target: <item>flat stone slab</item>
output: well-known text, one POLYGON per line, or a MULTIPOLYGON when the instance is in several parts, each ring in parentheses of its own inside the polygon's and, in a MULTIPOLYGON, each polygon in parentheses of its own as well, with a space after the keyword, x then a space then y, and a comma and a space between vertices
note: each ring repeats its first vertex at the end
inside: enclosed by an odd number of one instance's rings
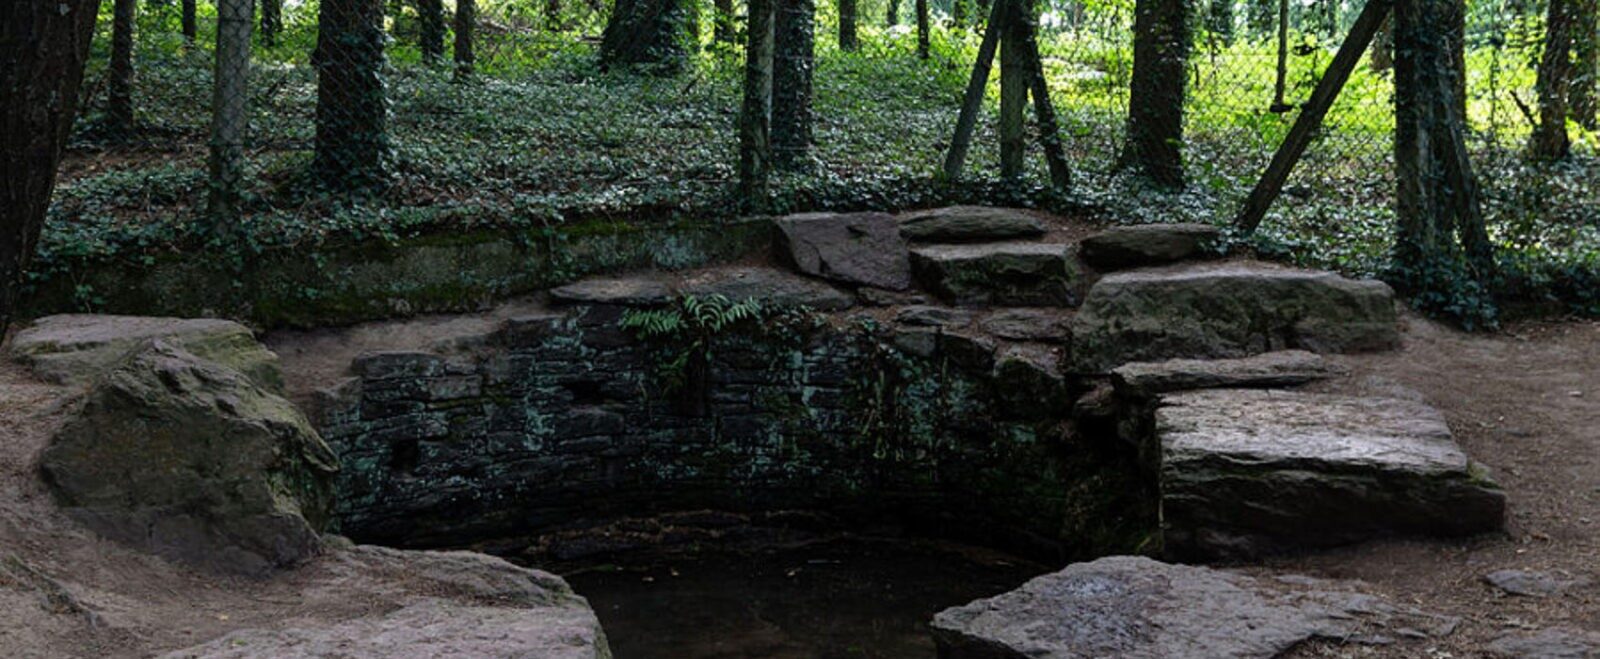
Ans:
POLYGON ((720 295, 735 302, 753 298, 769 305, 788 307, 807 307, 819 311, 837 311, 852 307, 855 301, 853 296, 827 284, 777 269, 758 267, 745 267, 713 270, 691 276, 682 282, 680 290, 683 294, 704 297, 720 295))
POLYGON ((1322 353, 1360 352, 1393 348, 1400 342, 1392 289, 1380 281, 1348 279, 1331 273, 1288 268, 1254 262, 1231 262, 1128 271, 1104 276, 1090 290, 1080 312, 1074 318, 1073 368, 1079 372, 1103 373, 1126 363, 1185 358, 1200 359, 1241 357, 1284 349, 1301 349, 1322 353))
POLYGON ((1496 588, 1508 594, 1531 597, 1549 597, 1561 595, 1573 590, 1590 586, 1594 582, 1586 577, 1557 572, 1511 569, 1504 569, 1489 573, 1484 576, 1485 581, 1496 588))
POLYGON ((640 276, 615 278, 592 278, 550 289, 552 302, 568 304, 603 304, 627 306, 659 306, 669 303, 675 295, 674 289, 668 282, 658 278, 640 276))
POLYGON ((1202 567, 1167 564, 1143 557, 1117 556, 1072 565, 1059 572, 1035 578, 1014 591, 942 611, 933 618, 932 631, 942 659, 1087 659, 1091 658, 1160 659, 1187 657, 1271 658, 1313 638, 1378 643, 1395 641, 1380 633, 1386 629, 1414 631, 1424 636, 1443 635, 1453 626, 1450 619, 1392 605, 1379 598, 1349 589, 1349 585, 1302 578, 1261 579, 1202 567))
POLYGON ((1163 265, 1209 255, 1221 238, 1221 231, 1215 226, 1193 223, 1175 223, 1120 226, 1111 228, 1086 238, 1081 245, 1084 260, 1096 269, 1111 270, 1144 266, 1163 265))
POLYGON ((900 235, 898 222, 892 216, 882 213, 808 213, 782 217, 775 220, 781 247, 791 263, 804 274, 852 285, 862 285, 895 291, 908 289, 911 283, 908 246, 900 235))
POLYGON ((1530 634, 1511 634, 1490 642, 1488 649, 1492 656, 1507 657, 1513 659, 1594 659, 1600 656, 1600 632, 1563 628, 1549 628, 1530 634))
POLYGON ((193 647, 161 655, 163 659, 305 659, 333 657, 356 659, 419 658, 423 659, 488 658, 610 659, 611 653, 600 624, 585 600, 556 575, 518 567, 492 557, 464 552, 405 552, 374 547, 353 547, 304 570, 305 598, 315 603, 336 597, 371 602, 369 614, 347 619, 324 620, 316 616, 297 616, 283 627, 245 628, 193 647))
POLYGON ((1154 425, 1162 453, 1160 479, 1163 532, 1167 553, 1182 558, 1244 558, 1293 548, 1333 546, 1385 535, 1462 535, 1497 530, 1504 519, 1505 494, 1456 445, 1441 413, 1417 401, 1269 390, 1225 389, 1165 395, 1155 412, 1154 425))
POLYGON ((1017 308, 997 310, 980 320, 980 327, 987 332, 1001 338, 1022 341, 1035 341, 1049 343, 1065 343, 1069 341, 1071 332, 1069 318, 1064 312, 1054 309, 1034 309, 1017 308))
POLYGON ((84 314, 66 314, 41 318, 15 335, 9 350, 10 356, 27 365, 40 379, 61 384, 84 384, 95 380, 154 338, 202 358, 235 369, 269 390, 282 393, 284 384, 277 356, 258 342, 249 328, 228 320, 84 314))
POLYGON ((1046 233, 1046 225, 1027 212, 1015 209, 974 206, 958 206, 906 213, 900 217, 900 235, 911 241, 938 243, 987 242, 1039 237, 1046 233))
POLYGON ((1340 372, 1321 356, 1307 351, 1291 350, 1271 352, 1244 358, 1210 360, 1178 359, 1156 362, 1135 362, 1118 367, 1111 372, 1120 391, 1136 394, 1154 394, 1185 390, 1224 388, 1255 388, 1299 385, 1332 377, 1340 372))
POLYGON ((1076 306, 1079 301, 1077 290, 1081 277, 1073 253, 1076 247, 1057 243, 1006 242, 963 245, 943 245, 918 248, 912 251, 912 271, 920 284, 947 302, 962 306, 1009 306, 1064 307, 1076 306))

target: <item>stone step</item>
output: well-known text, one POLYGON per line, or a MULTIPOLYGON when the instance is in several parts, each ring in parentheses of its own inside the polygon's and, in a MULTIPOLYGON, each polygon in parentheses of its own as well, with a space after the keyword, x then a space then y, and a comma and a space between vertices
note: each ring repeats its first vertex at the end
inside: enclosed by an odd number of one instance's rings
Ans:
POLYGON ((1183 358, 1233 358, 1292 348, 1323 352, 1356 352, 1391 348, 1399 344, 1398 329, 1392 290, 1380 281, 1348 279, 1328 272, 1302 270, 1249 261, 1235 261, 1127 271, 1104 276, 1091 288, 1073 324, 1073 370, 1086 373, 1104 373, 1125 363, 1183 358))
POLYGON ((1118 367, 1112 371, 1114 385, 1124 394, 1140 396, 1187 390, 1226 388, 1255 388, 1295 386, 1328 378, 1341 372, 1320 355, 1301 350, 1271 352, 1244 358, 1208 360, 1190 359, 1176 359, 1157 362, 1135 362, 1118 367))
POLYGON ((1103 271, 1117 270, 1135 267, 1163 265, 1211 256, 1220 243, 1221 231, 1215 226, 1191 223, 1120 225, 1085 238, 1082 243, 1083 258, 1089 265, 1103 271))
POLYGON ((1333 546, 1386 535, 1464 535, 1495 530, 1503 523, 1505 495, 1456 445, 1441 413, 1425 404, 1409 400, 1267 390, 1225 389, 1166 395, 1155 410, 1154 425, 1162 456, 1160 490, 1164 545, 1169 555, 1187 559, 1235 559, 1295 548, 1333 546))
POLYGON ((899 292, 910 287, 911 280, 906 241, 900 236, 898 223, 890 214, 870 213, 811 213, 786 216, 774 220, 781 256, 800 273, 849 285, 861 285, 899 292))
POLYGON ((1017 209, 974 206, 958 206, 906 213, 899 217, 901 237, 915 242, 940 243, 990 242, 1041 237, 1047 232, 1044 223, 1027 211, 1017 209))
POLYGON ((1061 571, 1035 578, 1014 591, 945 610, 935 615, 931 628, 941 659, 1067 659, 1113 657, 1128 659, 1161 659, 1181 657, 1272 658, 1312 639, 1390 645, 1404 640, 1396 637, 1435 638, 1450 634, 1459 620, 1394 604, 1359 590, 1358 584, 1312 579, 1293 575, 1260 578, 1202 567, 1169 564, 1142 557, 1116 556, 1071 565, 1061 571))
POLYGON ((1076 245, 1058 243, 1003 242, 960 245, 940 245, 915 248, 911 254, 913 273, 918 283, 948 303, 963 306, 1009 306, 1070 307, 1078 305, 1083 277, 1075 258, 1076 245))

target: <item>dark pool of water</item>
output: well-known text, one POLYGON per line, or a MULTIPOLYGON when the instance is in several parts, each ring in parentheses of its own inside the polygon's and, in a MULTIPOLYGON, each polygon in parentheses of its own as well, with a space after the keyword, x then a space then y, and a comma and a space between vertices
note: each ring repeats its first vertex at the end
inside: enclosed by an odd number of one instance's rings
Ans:
POLYGON ((853 539, 790 549, 657 562, 651 566, 609 567, 572 573, 566 578, 595 608, 617 659, 735 659, 932 658, 937 654, 926 627, 933 614, 944 608, 1007 591, 1045 570, 1042 566, 997 554, 932 543, 853 539))

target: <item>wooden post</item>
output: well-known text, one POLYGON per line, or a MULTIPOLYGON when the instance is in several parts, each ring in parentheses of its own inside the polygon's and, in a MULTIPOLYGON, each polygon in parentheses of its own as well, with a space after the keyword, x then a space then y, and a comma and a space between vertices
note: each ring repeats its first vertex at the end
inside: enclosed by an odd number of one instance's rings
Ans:
POLYGON ((959 179, 969 150, 973 132, 989 77, 1000 34, 1003 29, 1007 0, 995 0, 980 46, 969 83, 966 89, 956 127, 944 164, 943 172, 946 179, 952 181, 959 179))
POLYGON ((1021 21, 1020 0, 1012 0, 1005 3, 1008 8, 1000 45, 1000 117, 999 121, 1000 161, 1001 177, 1007 179, 1020 178, 1024 168, 1026 147, 1024 121, 1031 77, 1018 25, 1021 21))
POLYGON ((1390 13, 1393 0, 1369 0, 1285 139, 1276 152, 1268 168, 1253 190, 1243 209, 1236 218, 1235 225, 1241 232, 1248 234, 1257 228, 1271 205, 1279 195, 1284 184, 1325 118, 1328 111, 1390 13))

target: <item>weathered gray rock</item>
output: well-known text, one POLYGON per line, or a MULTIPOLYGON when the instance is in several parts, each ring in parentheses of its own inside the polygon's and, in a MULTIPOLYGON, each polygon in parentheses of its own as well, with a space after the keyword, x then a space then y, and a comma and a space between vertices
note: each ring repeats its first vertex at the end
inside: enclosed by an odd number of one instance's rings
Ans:
POLYGON ((1321 352, 1355 352, 1392 348, 1399 342, 1392 290, 1382 282, 1347 279, 1330 273, 1301 270, 1247 262, 1191 265, 1117 273, 1104 277, 1093 286, 1073 322, 1074 370, 1100 374, 1125 363, 1183 358, 1230 358, 1292 348, 1321 352))
POLYGON ((1045 419, 1062 417, 1064 410, 1070 409, 1065 378, 1058 368, 1059 356, 1055 351, 1036 346, 1012 346, 1002 351, 995 364, 995 381, 1003 384, 998 390, 998 401, 1006 414, 1024 419, 1045 419))
POLYGON ((1058 310, 1048 309, 999 309, 983 318, 979 323, 983 330, 1000 338, 1022 341, 1034 341, 1050 343, 1066 343, 1071 339, 1070 317, 1058 310))
POLYGON ((1012 242, 963 245, 942 245, 917 248, 912 251, 913 274, 923 286, 948 302, 964 306, 985 306, 989 305, 1058 307, 1078 305, 1081 275, 1073 255, 1074 247, 1065 244, 1012 242))
POLYGON ((1167 395, 1155 412, 1155 431, 1162 453, 1160 481, 1164 541, 1170 555, 1187 558, 1240 558, 1291 548, 1339 545, 1387 534, 1465 535, 1499 529, 1506 505, 1504 494, 1456 445, 1440 412, 1414 401, 1267 390, 1224 389, 1167 395))
POLYGON ((911 284, 908 246, 900 235, 898 223, 892 216, 881 213, 809 213, 782 217, 775 220, 781 247, 798 270, 809 275, 853 285, 863 285, 892 290, 906 290, 911 284))
POLYGON ((1156 362, 1135 362, 1118 367, 1111 372, 1119 390, 1133 394, 1153 394, 1184 390, 1223 388, 1248 388, 1292 386, 1325 379, 1337 374, 1338 370, 1317 354, 1299 350, 1271 352, 1244 358, 1206 360, 1178 359, 1156 362))
POLYGON ((256 574, 301 563, 320 550, 318 531, 327 523, 337 460, 303 416, 288 402, 235 371, 157 341, 136 352, 91 389, 82 408, 62 427, 42 455, 41 468, 64 508, 99 534, 163 556, 231 572, 256 574))
POLYGON ((281 393, 284 385, 277 356, 257 341, 250 329, 235 322, 215 319, 191 319, 83 314, 67 314, 42 318, 16 334, 9 349, 12 356, 26 364, 42 379, 63 384, 84 384, 100 377, 150 340, 159 339, 199 357, 239 371, 270 390, 281 393))
POLYGON ((929 298, 922 294, 909 291, 893 291, 872 287, 860 287, 856 292, 862 303, 866 305, 879 307, 890 306, 924 304, 928 303, 929 298))
POLYGON ((684 294, 702 297, 721 295, 733 301, 755 299, 769 305, 795 307, 803 306, 820 311, 836 311, 850 308, 855 303, 852 296, 827 284, 771 268, 755 267, 745 267, 713 270, 690 277, 683 282, 680 289, 684 294))
POLYGON ((624 306, 659 306, 670 302, 674 295, 672 287, 661 278, 645 276, 632 277, 587 279, 555 288, 550 291, 551 299, 557 303, 574 304, 604 304, 624 306))
POLYGON ((1096 269, 1109 270, 1167 264, 1208 255, 1212 253, 1221 236, 1220 229, 1211 225, 1187 223, 1120 226, 1111 228, 1086 238, 1082 244, 1083 259, 1096 269))
POLYGON ((1497 639, 1489 644, 1488 648, 1493 655, 1521 659, 1600 659, 1600 633, 1573 629, 1549 628, 1533 634, 1513 634, 1497 639))
POLYGON ((1446 619, 1393 605, 1340 584, 1308 580, 1266 580, 1199 567, 1167 564, 1141 557, 1118 556, 1072 565, 1061 571, 1033 579, 1016 590, 937 613, 931 626, 942 659, 1083 659, 1107 657, 1130 659, 1163 659, 1175 657, 1267 658, 1276 656, 1305 641, 1319 638, 1376 642, 1393 640, 1363 633, 1373 629, 1404 628, 1438 633, 1446 619))
POLYGON ((900 234, 907 239, 920 242, 944 243, 1001 241, 1042 236, 1046 231, 1044 224, 1028 212, 1016 209, 970 206, 957 206, 906 213, 900 217, 900 234))
POLYGON ((956 327, 968 325, 974 319, 974 314, 970 311, 952 308, 917 305, 903 308, 896 314, 896 321, 905 325, 932 327, 956 327))
POLYGON ((342 620, 305 619, 288 628, 239 630, 204 644, 164 655, 165 659, 325 658, 340 657, 348 659, 402 657, 440 658, 471 657, 605 659, 611 656, 604 634, 587 602, 557 576, 515 566, 499 559, 467 552, 413 552, 370 547, 356 547, 339 551, 309 576, 306 597, 312 602, 334 599, 365 599, 389 605, 371 607, 372 615, 342 620))
POLYGON ((1558 572, 1506 569, 1485 574, 1484 578, 1487 583, 1509 594, 1533 597, 1548 597, 1560 595, 1575 589, 1591 585, 1592 581, 1584 577, 1558 572))

